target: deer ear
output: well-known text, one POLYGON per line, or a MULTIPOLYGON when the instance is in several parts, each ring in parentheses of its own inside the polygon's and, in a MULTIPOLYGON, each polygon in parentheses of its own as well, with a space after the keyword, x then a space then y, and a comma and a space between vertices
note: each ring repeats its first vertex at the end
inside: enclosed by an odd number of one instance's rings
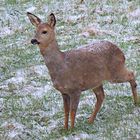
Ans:
POLYGON ((33 14, 29 12, 27 12, 27 16, 29 17, 30 21, 33 25, 37 27, 41 22, 40 18, 39 18, 33 14))
POLYGON ((56 19, 53 13, 52 12, 49 16, 48 20, 48 24, 52 27, 54 27, 56 23, 56 19))

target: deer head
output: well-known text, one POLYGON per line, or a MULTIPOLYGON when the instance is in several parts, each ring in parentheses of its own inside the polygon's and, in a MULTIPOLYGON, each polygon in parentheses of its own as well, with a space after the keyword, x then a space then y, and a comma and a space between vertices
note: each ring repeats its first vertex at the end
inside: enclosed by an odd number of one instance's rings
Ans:
POLYGON ((55 40, 55 33, 54 29, 55 27, 56 21, 55 17, 53 13, 50 14, 48 18, 48 22, 42 23, 41 19, 33 14, 28 12, 27 13, 28 18, 29 16, 30 21, 36 28, 35 35, 34 37, 31 41, 32 44, 35 45, 37 45, 35 44, 39 45, 40 48, 44 48, 48 47, 50 43, 54 40, 55 40))

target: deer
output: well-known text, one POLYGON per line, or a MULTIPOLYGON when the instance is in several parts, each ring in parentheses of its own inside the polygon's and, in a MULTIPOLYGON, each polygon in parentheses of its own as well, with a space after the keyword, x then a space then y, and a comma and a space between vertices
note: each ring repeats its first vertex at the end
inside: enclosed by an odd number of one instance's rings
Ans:
POLYGON ((76 115, 77 110, 80 98, 81 92, 90 89, 94 92, 96 99, 95 106, 88 120, 89 123, 93 123, 103 103, 105 96, 103 86, 103 81, 107 81, 111 83, 120 83, 129 82, 130 84, 134 102, 136 104, 138 103, 137 84, 135 78, 134 72, 127 69, 125 65, 125 58, 124 54, 119 47, 115 45, 115 44, 105 40, 85 45, 79 48, 72 49, 68 51, 61 51, 58 44, 56 39, 55 32, 56 19, 54 14, 52 12, 48 17, 48 22, 42 22, 40 18, 33 14, 27 11, 27 15, 31 23, 35 26, 36 30, 35 37, 30 41, 34 45, 38 45, 41 54, 48 69, 54 88, 60 92, 62 96, 63 100, 64 108, 64 129, 68 130, 69 126, 69 117, 70 119, 71 130, 74 128, 76 115))

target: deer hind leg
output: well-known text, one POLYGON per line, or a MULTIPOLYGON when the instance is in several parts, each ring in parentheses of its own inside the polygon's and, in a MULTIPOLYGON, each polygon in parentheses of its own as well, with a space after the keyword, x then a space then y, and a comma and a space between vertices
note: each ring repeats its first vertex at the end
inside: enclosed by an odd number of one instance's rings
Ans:
POLYGON ((125 67, 123 71, 122 74, 120 70, 120 75, 117 77, 118 78, 112 81, 114 83, 118 83, 129 82, 131 87, 133 97, 134 101, 134 104, 137 104, 139 102, 138 99, 137 91, 136 86, 137 88, 137 82, 136 84, 134 73, 132 71, 128 71, 125 67))
POLYGON ((102 104, 105 97, 103 87, 102 85, 94 89, 93 90, 96 96, 97 100, 95 106, 95 110, 94 108, 93 112, 88 120, 89 123, 93 123, 99 110, 100 110, 102 104))
POLYGON ((67 95, 66 94, 62 94, 64 105, 64 111, 65 115, 64 128, 67 129, 68 129, 69 113, 70 109, 70 97, 67 95))

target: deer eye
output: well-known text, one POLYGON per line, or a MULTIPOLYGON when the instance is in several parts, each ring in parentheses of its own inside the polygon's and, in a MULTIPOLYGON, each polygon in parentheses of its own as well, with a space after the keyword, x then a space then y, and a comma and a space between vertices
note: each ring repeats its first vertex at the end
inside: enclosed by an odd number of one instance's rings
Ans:
POLYGON ((43 31, 42 34, 47 34, 47 31, 43 31))

